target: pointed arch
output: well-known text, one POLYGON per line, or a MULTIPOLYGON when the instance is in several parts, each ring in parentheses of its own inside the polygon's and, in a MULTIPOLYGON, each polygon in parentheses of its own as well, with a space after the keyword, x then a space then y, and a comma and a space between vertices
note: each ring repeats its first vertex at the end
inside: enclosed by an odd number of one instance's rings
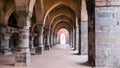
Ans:
POLYGON ((53 5, 46 13, 44 17, 43 24, 43 26, 45 26, 46 20, 49 13, 55 8, 61 5, 63 5, 69 8, 75 13, 75 9, 70 7, 70 6, 63 2, 64 1, 59 1, 59 2, 53 5))

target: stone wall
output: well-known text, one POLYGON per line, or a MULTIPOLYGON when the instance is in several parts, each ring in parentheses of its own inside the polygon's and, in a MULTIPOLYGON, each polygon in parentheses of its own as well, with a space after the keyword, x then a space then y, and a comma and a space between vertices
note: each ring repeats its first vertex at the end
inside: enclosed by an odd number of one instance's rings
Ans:
POLYGON ((120 0, 96 0, 96 5, 95 9, 97 10, 95 10, 96 14, 95 12, 96 20, 96 66, 99 67, 117 68, 120 68, 120 52, 119 54, 120 50, 120 0))

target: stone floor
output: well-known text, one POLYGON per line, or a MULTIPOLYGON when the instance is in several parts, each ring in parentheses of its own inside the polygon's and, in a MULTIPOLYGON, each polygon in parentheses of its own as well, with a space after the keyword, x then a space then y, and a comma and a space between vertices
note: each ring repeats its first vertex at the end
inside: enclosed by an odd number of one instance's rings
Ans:
POLYGON ((74 51, 72 51, 72 49, 67 45, 58 45, 54 47, 48 51, 43 51, 45 52, 41 55, 32 55, 31 65, 30 65, 26 67, 14 67, 14 57, 12 55, 6 56, 1 55, 0 58, 0 68, 92 68, 86 64, 87 60, 87 56, 85 55, 80 55, 82 56, 78 55, 74 55, 78 52, 74 51))

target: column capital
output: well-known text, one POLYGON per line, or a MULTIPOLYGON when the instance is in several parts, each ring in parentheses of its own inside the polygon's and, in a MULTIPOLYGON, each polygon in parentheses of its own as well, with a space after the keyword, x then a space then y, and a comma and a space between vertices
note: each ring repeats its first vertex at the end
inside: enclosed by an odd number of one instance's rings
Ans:
POLYGON ((30 17, 24 18, 25 17, 21 18, 22 17, 18 18, 17 17, 18 24, 17 24, 19 28, 22 28, 27 27, 27 30, 30 26, 31 22, 30 21, 30 17))
POLYGON ((43 25, 39 24, 35 27, 37 28, 37 33, 43 33, 43 25))

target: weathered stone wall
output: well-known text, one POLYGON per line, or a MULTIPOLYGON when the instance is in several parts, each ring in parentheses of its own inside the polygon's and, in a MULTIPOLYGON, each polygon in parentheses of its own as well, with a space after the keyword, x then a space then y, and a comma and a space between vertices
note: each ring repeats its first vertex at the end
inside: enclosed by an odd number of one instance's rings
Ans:
POLYGON ((120 68, 120 0, 96 0, 96 8, 95 6, 96 11, 95 9, 96 13, 95 15, 96 17, 96 66, 99 67, 117 68, 120 68))
POLYGON ((81 54, 86 54, 87 56, 88 52, 88 22, 86 21, 82 21, 81 24, 81 54))

